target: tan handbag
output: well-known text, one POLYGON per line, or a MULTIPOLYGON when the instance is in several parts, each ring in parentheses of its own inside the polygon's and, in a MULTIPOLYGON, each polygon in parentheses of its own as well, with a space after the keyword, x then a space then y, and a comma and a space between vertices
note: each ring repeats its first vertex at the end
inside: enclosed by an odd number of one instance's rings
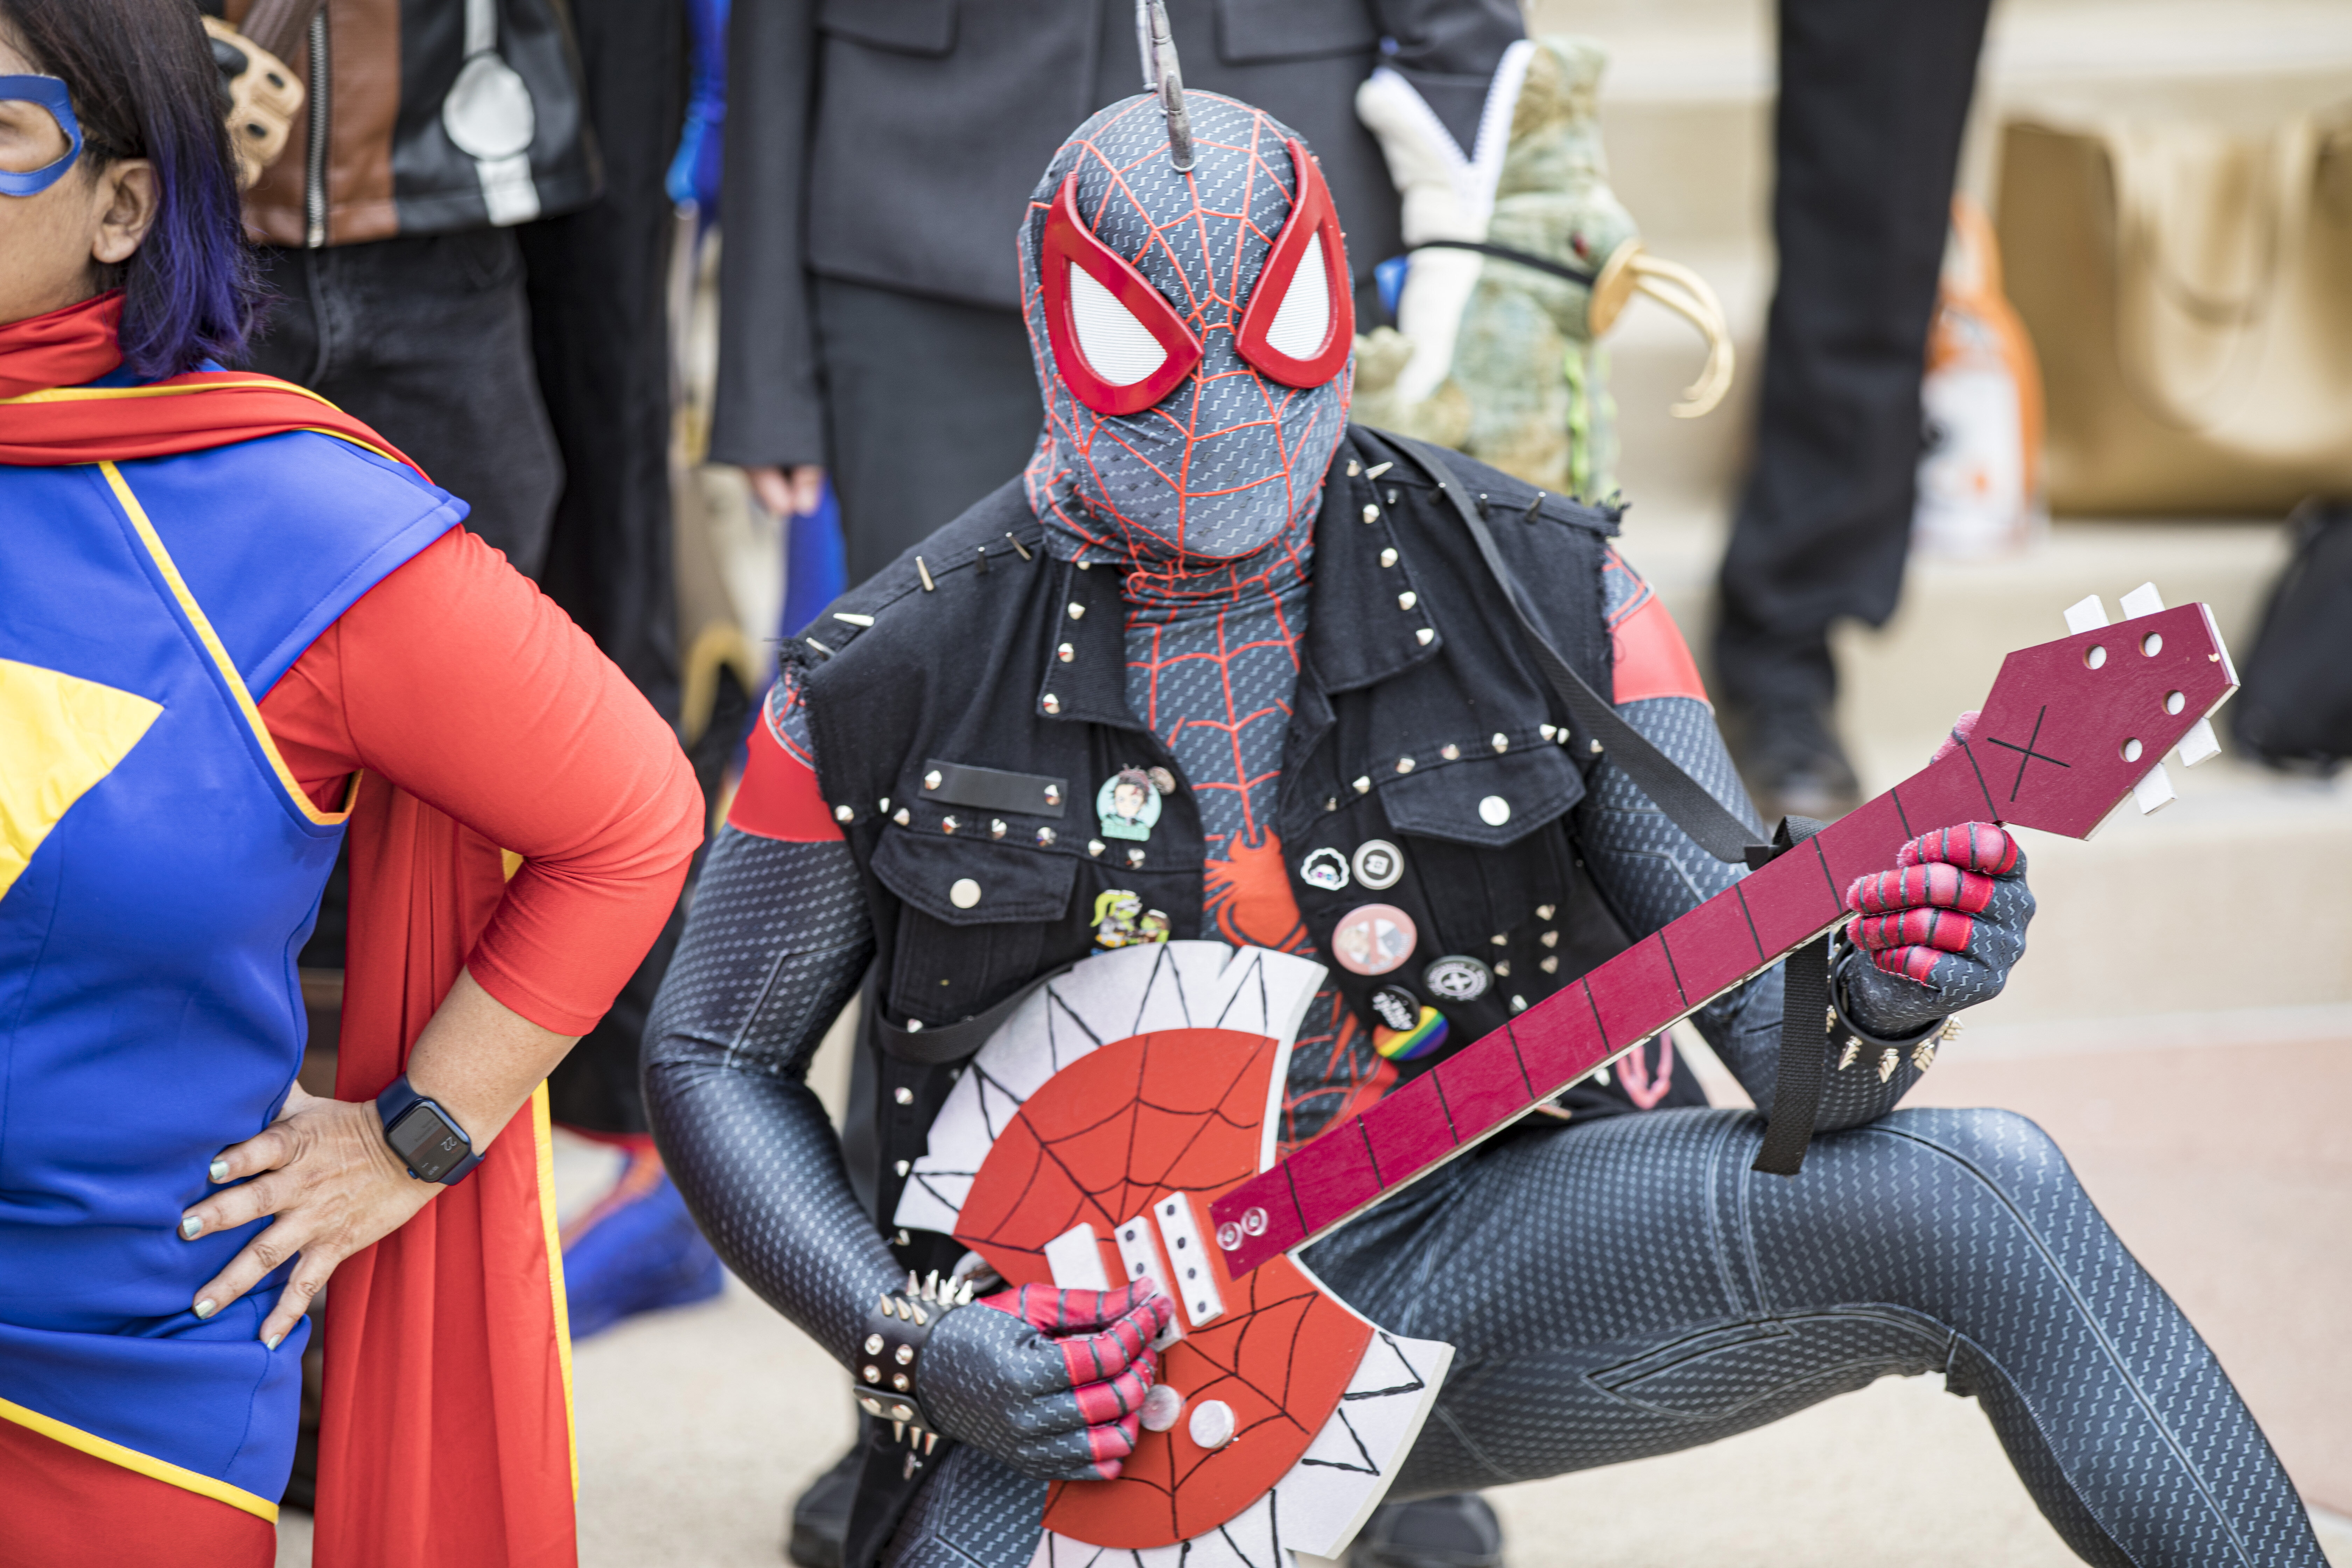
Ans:
POLYGON ((2281 513, 2314 491, 2352 496, 2352 105, 2296 117, 2266 135, 2235 135, 2192 123, 2107 121, 2091 127, 2015 121, 2004 130, 1998 226, 2009 292, 2039 355, 2048 395, 2047 471, 2051 509, 2068 513, 2281 513))

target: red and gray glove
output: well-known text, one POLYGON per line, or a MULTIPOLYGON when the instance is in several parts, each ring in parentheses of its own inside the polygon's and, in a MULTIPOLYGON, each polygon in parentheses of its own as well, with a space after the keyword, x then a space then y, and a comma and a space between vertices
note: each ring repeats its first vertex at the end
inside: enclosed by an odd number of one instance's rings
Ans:
MULTIPOLYGON (((2037 905, 2025 879, 2025 858, 2015 839, 1996 824, 1969 823, 1916 837, 1897 851, 1896 868, 1858 878, 1846 889, 1845 905, 1855 916, 1843 929, 1856 953, 1838 968, 1839 1000, 1849 1018, 1874 1036, 1898 1038, 1917 1032, 1945 1016, 1990 999, 2003 989, 2010 972, 2024 952, 2026 930, 2037 905)), ((1956 733, 1965 737, 1978 716, 1965 714, 1956 733)))
POLYGON ((947 1315, 934 1331, 923 1353, 915 1391, 943 1430, 990 1453, 1026 1476, 1047 1479, 1114 1479, 1139 1439, 1141 1405, 1158 1371, 1157 1356, 1148 1346, 1171 1321, 1172 1305, 1148 1277, 1107 1292, 1026 1285, 993 1296, 947 1315))

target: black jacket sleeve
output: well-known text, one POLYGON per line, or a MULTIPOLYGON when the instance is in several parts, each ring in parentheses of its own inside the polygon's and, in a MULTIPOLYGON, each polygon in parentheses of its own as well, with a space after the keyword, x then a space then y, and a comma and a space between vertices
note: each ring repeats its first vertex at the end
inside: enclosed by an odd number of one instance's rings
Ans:
POLYGON ((808 279, 804 269, 807 166, 815 90, 814 0, 755 0, 735 5, 730 16, 721 204, 724 240, 719 267, 720 338, 710 458, 744 466, 824 463, 826 442, 808 279))

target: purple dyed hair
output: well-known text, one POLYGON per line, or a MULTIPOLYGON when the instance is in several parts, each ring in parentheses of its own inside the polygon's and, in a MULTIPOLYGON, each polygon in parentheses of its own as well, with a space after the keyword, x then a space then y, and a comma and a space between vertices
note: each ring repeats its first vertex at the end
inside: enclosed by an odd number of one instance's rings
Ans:
POLYGON ((142 378, 171 376, 207 360, 235 362, 253 327, 263 297, 252 252, 245 237, 223 86, 197 9, 191 0, 0 0, 0 23, 37 69, 64 79, 84 132, 86 177, 120 160, 146 158, 154 166, 159 206, 153 225, 134 255, 102 281, 125 292, 120 341, 127 365, 142 378))

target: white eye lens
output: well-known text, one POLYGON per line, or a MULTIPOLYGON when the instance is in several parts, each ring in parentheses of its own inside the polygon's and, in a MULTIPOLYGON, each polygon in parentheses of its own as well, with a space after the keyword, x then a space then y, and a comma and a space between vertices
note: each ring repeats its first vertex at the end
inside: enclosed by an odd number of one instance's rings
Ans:
POLYGON ((1095 374, 1111 386, 1129 386, 1144 380, 1166 363, 1167 352, 1135 316, 1085 269, 1071 264, 1068 268, 1070 313, 1078 343, 1095 374))
POLYGON ((1265 340, 1269 347, 1292 360, 1310 360, 1323 346, 1331 326, 1331 306, 1322 244, 1311 242, 1296 269, 1265 340))

